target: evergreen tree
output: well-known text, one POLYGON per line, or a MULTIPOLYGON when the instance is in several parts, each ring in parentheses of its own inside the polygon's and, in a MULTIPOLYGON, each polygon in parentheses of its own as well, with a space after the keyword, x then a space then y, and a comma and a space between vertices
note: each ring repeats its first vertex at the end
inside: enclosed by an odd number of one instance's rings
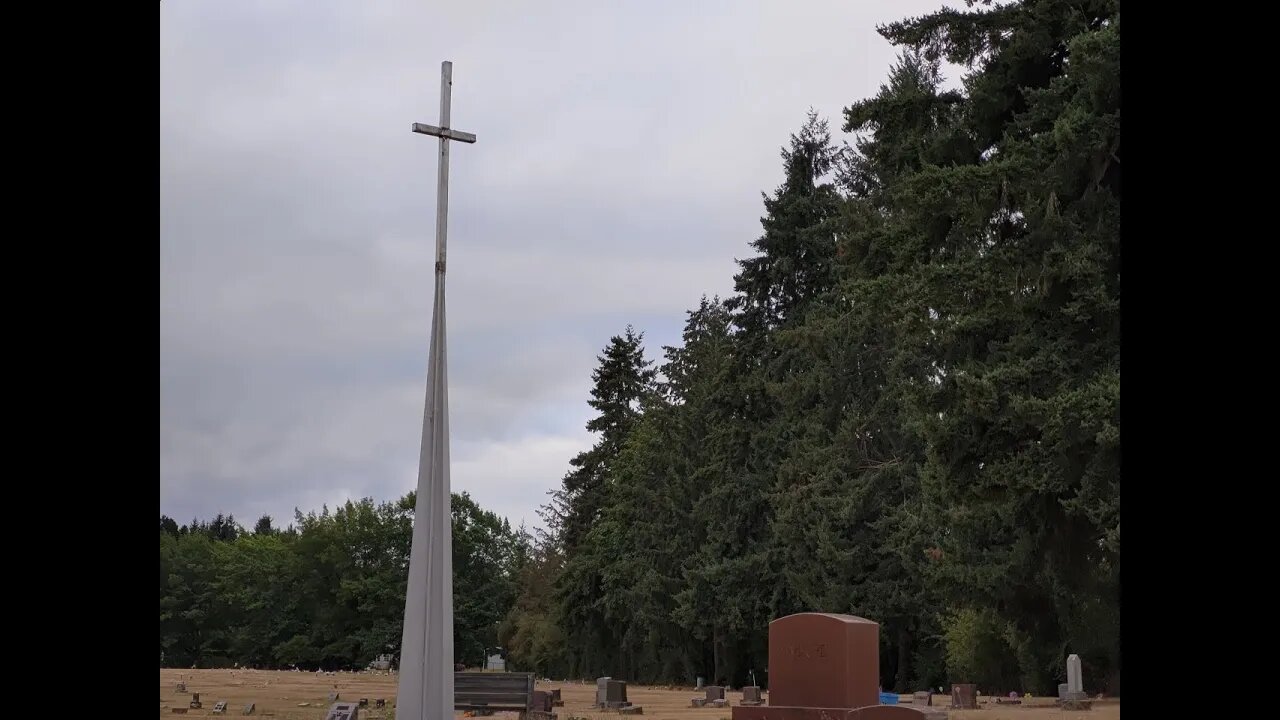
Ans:
POLYGON ((255 525, 254 532, 255 535, 269 535, 274 534, 278 531, 272 526, 272 519, 270 515, 262 515, 255 525))
POLYGON ((162 514, 159 521, 159 532, 168 534, 176 538, 180 534, 178 526, 174 520, 162 514))
POLYGON ((776 344, 809 361, 796 363, 779 381, 780 424, 791 432, 779 466, 773 539, 776 562, 784 568, 783 581, 802 607, 863 615, 881 623, 881 685, 900 690, 946 681, 939 676, 938 649, 923 642, 935 629, 930 622, 930 591, 921 574, 923 544, 919 476, 922 446, 907 429, 912 418, 899 389, 920 364, 905 348, 893 323, 885 321, 900 303, 899 292, 910 286, 913 267, 889 263, 882 230, 897 179, 932 159, 946 133, 955 98, 939 94, 937 66, 909 53, 894 69, 878 96, 847 109, 848 129, 866 130, 840 169, 840 183, 851 192, 837 220, 837 281, 801 323, 778 330, 776 344))
POLYGON ((592 541, 590 533, 610 501, 615 484, 615 466, 625 443, 640 420, 643 406, 654 397, 652 362, 644 359, 641 335, 628 325, 623 335, 611 338, 594 371, 590 405, 599 414, 587 423, 587 429, 599 435, 595 446, 572 459, 561 490, 556 495, 552 510, 557 520, 557 539, 564 551, 564 564, 556 584, 559 619, 567 641, 569 666, 575 673, 606 672, 620 664, 617 631, 607 623, 600 599, 603 593, 603 570, 613 559, 603 554, 601 543, 592 541))
POLYGON ((570 460, 571 470, 563 480, 563 487, 557 497, 559 539, 569 551, 576 547, 597 518, 603 506, 609 480, 610 466, 617 457, 629 433, 640 417, 642 401, 651 393, 655 372, 643 355, 643 333, 636 333, 629 324, 622 335, 611 338, 592 377, 594 383, 588 403, 599 414, 587 422, 587 430, 597 434, 599 439, 594 447, 570 460))
POLYGON ((938 369, 932 381, 915 383, 919 431, 928 451, 921 478, 935 518, 936 575, 956 608, 996 619, 997 639, 1017 661, 1018 677, 1002 680, 1041 693, 1056 685, 1067 650, 1085 657, 1086 682, 1119 690, 1119 423, 1120 171, 1119 4, 1111 1, 1030 0, 965 12, 945 11, 886 27, 889 39, 975 68, 965 80, 964 126, 978 157, 967 163, 928 165, 903 182, 890 235, 901 260, 918 263, 915 297, 901 308, 899 317, 928 318, 916 344, 938 369))

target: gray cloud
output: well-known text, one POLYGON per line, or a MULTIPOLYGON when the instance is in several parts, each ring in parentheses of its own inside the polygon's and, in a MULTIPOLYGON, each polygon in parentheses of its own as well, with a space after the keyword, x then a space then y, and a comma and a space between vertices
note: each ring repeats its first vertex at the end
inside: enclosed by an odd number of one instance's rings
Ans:
POLYGON ((223 0, 217 3, 172 2, 161 5, 161 510, 181 521, 229 511, 247 524, 263 512, 278 518, 354 498, 394 499, 415 485, 430 311, 435 185, 435 141, 409 133, 411 122, 437 122, 439 61, 455 61, 454 126, 478 134, 479 143, 455 148, 451 180, 449 301, 453 484, 514 521, 530 520, 574 453, 589 446, 587 395, 597 352, 629 322, 646 331, 651 358, 678 339, 685 312, 704 294, 729 292, 737 257, 759 233, 760 195, 782 179, 778 151, 812 105, 839 127, 841 107, 875 92, 897 52, 874 33, 875 24, 933 10, 938 2, 815 2, 801 8, 770 2, 630 3, 560 2, 539 4, 223 0))

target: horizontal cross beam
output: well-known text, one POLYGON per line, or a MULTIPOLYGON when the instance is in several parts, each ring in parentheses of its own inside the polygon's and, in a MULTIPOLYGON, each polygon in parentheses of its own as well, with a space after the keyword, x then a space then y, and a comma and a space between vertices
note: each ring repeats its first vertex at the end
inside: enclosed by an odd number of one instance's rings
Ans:
POLYGON ((468 133, 421 123, 413 123, 412 131, 416 133, 424 134, 467 143, 475 143, 478 137, 474 134, 468 133))

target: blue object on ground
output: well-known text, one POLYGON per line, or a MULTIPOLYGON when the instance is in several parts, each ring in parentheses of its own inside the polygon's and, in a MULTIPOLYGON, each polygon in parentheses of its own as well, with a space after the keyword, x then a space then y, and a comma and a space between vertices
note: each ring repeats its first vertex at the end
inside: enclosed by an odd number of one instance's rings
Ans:
POLYGON ((894 693, 882 692, 879 694, 880 704, 889 705, 896 705, 899 701, 899 695, 894 693))

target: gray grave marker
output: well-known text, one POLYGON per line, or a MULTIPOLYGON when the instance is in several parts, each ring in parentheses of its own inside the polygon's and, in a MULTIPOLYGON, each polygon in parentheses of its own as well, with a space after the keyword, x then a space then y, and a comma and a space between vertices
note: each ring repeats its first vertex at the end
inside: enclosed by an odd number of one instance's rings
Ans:
POLYGON ((350 702, 339 702, 333 704, 329 710, 325 720, 358 720, 358 704, 350 702))
POLYGON ((1082 671, 1080 657, 1076 654, 1070 654, 1067 659, 1067 692, 1063 699, 1066 700, 1083 700, 1085 697, 1082 685, 1082 671))
POLYGON ((250 702, 243 710, 242 715, 253 715, 256 709, 255 703, 250 702))
POLYGON ((227 707, 227 701, 218 701, 215 705, 212 710, 212 714, 225 714, 227 707))

